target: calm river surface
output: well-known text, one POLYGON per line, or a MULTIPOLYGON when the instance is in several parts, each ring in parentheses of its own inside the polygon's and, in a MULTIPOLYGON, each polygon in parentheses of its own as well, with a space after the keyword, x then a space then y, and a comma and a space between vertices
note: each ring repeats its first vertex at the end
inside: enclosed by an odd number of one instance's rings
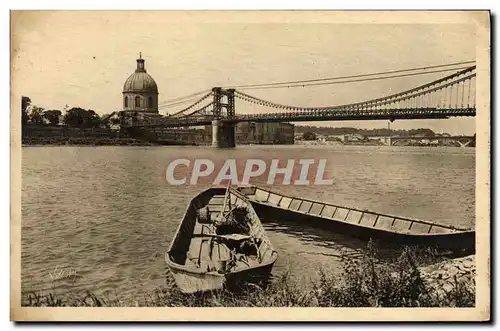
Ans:
MULTIPOLYGON (((178 158, 207 158, 216 162, 228 158, 244 159, 249 158, 272 159, 326 158, 329 176, 334 182, 332 186, 279 186, 274 189, 282 192, 345 205, 465 227, 474 227, 475 148, 345 146, 296 146, 239 146, 233 150, 218 151, 208 147, 24 147, 22 151, 22 285, 24 293, 35 290, 51 290, 65 294, 81 293, 88 290, 122 298, 138 297, 165 284, 166 267, 164 261, 164 254, 190 198, 205 187, 169 186, 164 179, 164 171, 171 160, 178 158)), ((300 279, 307 278, 321 268, 338 269, 339 261, 335 256, 343 249, 354 252, 365 244, 312 228, 275 221, 265 225, 269 235, 280 255, 272 273, 279 274, 287 272, 300 279)))

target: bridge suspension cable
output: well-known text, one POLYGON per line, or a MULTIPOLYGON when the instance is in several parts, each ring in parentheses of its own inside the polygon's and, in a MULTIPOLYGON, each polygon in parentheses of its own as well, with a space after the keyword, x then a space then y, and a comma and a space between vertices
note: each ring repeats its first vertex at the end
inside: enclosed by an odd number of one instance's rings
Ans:
POLYGON ((302 87, 329 85, 342 84, 349 83, 370 81, 390 79, 431 74, 440 73, 458 70, 465 69, 469 67, 463 66, 450 69, 451 68, 444 69, 421 72, 413 73, 408 73, 388 76, 374 77, 361 78, 338 80, 326 81, 322 82, 312 83, 305 83, 286 85, 276 85, 257 87, 247 87, 239 88, 244 90, 269 89, 285 88, 302 87))
POLYGON ((197 110, 183 116, 180 118, 184 117, 188 117, 200 114, 201 115, 209 115, 212 107, 214 103, 212 102, 197 110))
MULTIPOLYGON (((235 92, 235 97, 247 102, 254 103, 262 106, 293 111, 310 111, 327 110, 351 108, 360 109, 364 107, 372 107, 395 103, 406 100, 410 100, 439 90, 444 90, 447 94, 447 88, 451 86, 452 87, 462 83, 462 90, 465 89, 465 82, 475 77, 476 73, 469 73, 475 70, 476 66, 470 66, 470 67, 432 82, 417 87, 409 90, 376 99, 351 104, 322 107, 304 107, 285 105, 262 99, 255 97, 237 90, 235 92), (459 77, 463 75, 466 75, 460 79, 459 77)), ((470 99, 470 81, 469 86, 468 98, 470 99)), ((448 96, 445 95, 444 99, 447 100, 448 96)), ((458 99, 458 90, 456 93, 458 99)), ((462 94, 462 99, 465 97, 462 94)))
MULTIPOLYGON (((224 88, 237 88, 244 89, 252 87, 262 87, 278 85, 300 84, 325 81, 345 79, 366 77, 400 73, 406 72, 417 71, 447 67, 452 67, 460 65, 469 65, 476 62, 473 60, 468 61, 456 62, 455 63, 436 65, 405 69, 386 71, 378 72, 374 73, 353 75, 324 78, 291 81, 254 84, 227 86, 224 88)), ((448 70, 456 70, 456 68, 451 68, 448 70)))
POLYGON ((184 96, 171 99, 159 104, 159 108, 167 108, 175 105, 180 104, 191 101, 191 100, 196 99, 196 97, 205 93, 210 92, 210 89, 206 89, 201 91, 184 96))
POLYGON ((211 96, 212 96, 212 92, 208 93, 198 100, 189 106, 183 109, 167 116, 171 117, 178 117, 188 111, 192 109, 211 96))

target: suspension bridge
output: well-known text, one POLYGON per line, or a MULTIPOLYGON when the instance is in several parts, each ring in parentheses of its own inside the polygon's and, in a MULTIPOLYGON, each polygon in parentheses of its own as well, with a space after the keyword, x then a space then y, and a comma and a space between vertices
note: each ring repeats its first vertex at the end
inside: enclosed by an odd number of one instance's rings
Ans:
MULTIPOLYGON (((452 117, 472 117, 476 115, 476 65, 471 65, 443 77, 405 91, 374 99, 348 104, 323 107, 306 107, 282 104, 256 97, 235 88, 214 87, 189 106, 167 116, 149 118, 145 115, 139 120, 135 119, 127 122, 123 126, 131 128, 167 128, 212 125, 212 141, 214 146, 225 147, 235 147, 235 124, 239 122, 282 122, 319 121, 376 120, 446 119, 452 117), (240 114, 236 112, 235 99, 263 110, 250 114, 240 114)), ((363 78, 364 81, 372 78, 363 78)), ((254 88, 259 88, 258 83, 254 88)), ((398 75, 405 76, 409 74, 398 75)))

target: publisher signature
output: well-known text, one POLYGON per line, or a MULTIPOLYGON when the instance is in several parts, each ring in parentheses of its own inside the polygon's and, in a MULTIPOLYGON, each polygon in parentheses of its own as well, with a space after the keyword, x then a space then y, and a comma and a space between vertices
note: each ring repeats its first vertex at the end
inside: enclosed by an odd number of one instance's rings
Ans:
POLYGON ((73 281, 74 282, 78 275, 77 276, 77 271, 74 269, 69 268, 63 269, 56 266, 53 271, 49 272, 49 276, 52 281, 58 280, 69 279, 73 281))

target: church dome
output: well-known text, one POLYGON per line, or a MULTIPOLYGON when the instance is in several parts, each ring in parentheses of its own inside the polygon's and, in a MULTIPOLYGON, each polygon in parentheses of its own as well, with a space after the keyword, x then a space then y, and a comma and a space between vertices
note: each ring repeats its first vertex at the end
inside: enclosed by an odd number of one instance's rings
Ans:
POLYGON ((137 68, 133 74, 127 78, 124 84, 123 91, 124 93, 131 92, 151 92, 158 94, 158 89, 157 85, 155 81, 146 71, 144 64, 144 59, 140 58, 137 61, 137 68))

